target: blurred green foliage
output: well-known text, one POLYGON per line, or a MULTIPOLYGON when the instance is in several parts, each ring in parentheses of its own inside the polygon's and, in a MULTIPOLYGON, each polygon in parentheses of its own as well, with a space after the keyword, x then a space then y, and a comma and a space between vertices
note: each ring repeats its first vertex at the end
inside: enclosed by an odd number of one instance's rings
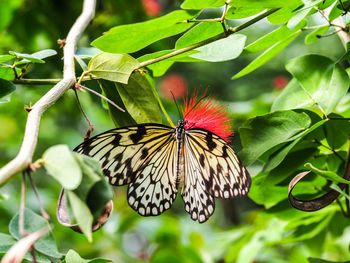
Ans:
MULTIPOLYGON (((157 78, 152 79, 139 75, 143 83, 142 87, 154 85, 170 117, 175 121, 178 117, 175 104, 160 87, 168 75, 175 74, 186 79, 190 95, 195 88, 205 90, 227 105, 233 120, 236 133, 233 143, 237 151, 244 145, 242 155, 254 180, 249 197, 230 200, 217 200, 216 212, 206 224, 193 223, 183 209, 183 202, 178 197, 171 209, 160 216, 144 218, 135 213, 127 204, 125 187, 115 188, 114 211, 104 227, 93 234, 93 243, 88 243, 85 237, 59 224, 55 218, 57 201, 61 186, 41 167, 33 175, 45 208, 50 215, 58 251, 67 255, 65 262, 104 262, 102 258, 89 261, 82 259, 101 257, 117 262, 273 262, 343 262, 350 259, 348 219, 336 203, 316 212, 308 213, 294 209, 288 202, 288 183, 299 171, 307 170, 303 165, 307 162, 315 171, 323 170, 343 176, 350 128, 348 122, 338 121, 325 123, 317 106, 324 107, 328 113, 335 112, 334 117, 349 117, 348 77, 343 68, 349 68, 348 56, 336 34, 327 36, 328 24, 314 8, 324 9, 333 3, 330 19, 340 16, 343 11, 339 1, 304 1, 305 5, 300 1, 232 1, 227 18, 240 20, 227 20, 227 25, 233 27, 248 21, 250 16, 271 8, 282 7, 268 18, 240 31, 246 38, 239 37, 236 48, 244 52, 233 60, 210 63, 197 61, 212 53, 192 53, 148 67, 157 78), (322 94, 304 104, 308 94, 322 94), (333 85, 337 91, 326 95, 327 88, 333 85), (262 66, 248 75, 242 76, 258 66, 262 66), (300 28, 320 26, 314 30, 300 28), (324 64, 328 65, 328 71, 324 71, 324 64)), ((39 79, 61 78, 62 66, 62 53, 56 41, 65 37, 81 10, 81 1, 13 0, 0 0, 0 54, 17 56, 18 60, 32 58, 24 55, 47 49, 55 49, 59 55, 44 58, 45 63, 25 65, 25 77, 39 79)), ((45 113, 41 121, 38 143, 33 160, 40 158, 49 147, 58 144, 67 144, 72 150, 80 143, 88 126, 80 113, 73 91, 69 91, 45 113)), ((29 107, 50 89, 52 85, 16 85, 16 91, 0 100, 0 167, 16 156, 23 136, 27 113, 23 107, 29 107)), ((96 17, 79 41, 79 47, 84 48, 99 37, 102 48, 114 49, 100 36, 107 31, 127 34, 122 25, 150 20, 144 0, 106 0, 97 2, 96 17)), ((200 41, 217 34, 219 27, 198 25, 178 40, 178 36, 163 38, 186 30, 190 25, 177 25, 175 29, 167 19, 163 31, 147 42, 135 35, 132 39, 138 46, 133 46, 132 56, 141 62, 155 57, 154 52, 170 53, 172 49, 190 45, 192 40, 200 41), (204 27, 209 30, 199 37, 204 27)), ((138 110, 128 108, 136 102, 135 83, 128 92, 115 99, 123 102, 131 115, 116 119, 119 113, 91 94, 80 92, 79 97, 83 107, 94 126, 96 134, 122 123, 130 123, 138 110)), ((0 189, 0 233, 11 233, 11 217, 15 221, 20 202, 20 175, 16 177, 0 189)), ((304 179, 292 193, 306 200, 328 191, 330 182, 316 173, 304 179)), ((198 1, 186 0, 181 8, 205 9, 198 18, 213 18, 221 16, 223 1, 204 1, 197 7, 198 1)), ((153 1, 160 6, 163 15, 180 8, 181 2, 169 0, 153 1)), ((0 234, 0 253, 4 253, 14 241, 11 236, 0 234)), ((28 187, 27 206, 40 214, 34 193, 28 187)), ((98 83, 90 81, 83 84, 100 92, 98 83)), ((182 11, 187 14, 183 19, 192 19, 198 12, 182 11)), ((9 89, 0 91, 1 96, 12 91, 8 77, 6 84, 9 89)), ((129 48, 127 40, 123 45, 113 44, 123 52, 123 48, 129 48)), ((154 109, 153 119, 160 121, 158 109, 154 109)), ((0 57, 7 66, 11 63, 10 57, 0 57)), ((15 74, 5 69, 1 76, 15 74)), ((77 77, 84 70, 77 66, 77 77)), ((101 85, 115 85, 102 80, 101 85)), ((227 55, 219 52, 215 57, 227 55)), ((350 1, 342 1, 345 7, 350 1)), ((345 204, 344 197, 338 202, 345 204)), ((19 75, 24 65, 19 66, 19 75)), ((30 211, 32 217, 39 216, 30 211)), ((156 101, 152 98, 150 105, 156 101)))

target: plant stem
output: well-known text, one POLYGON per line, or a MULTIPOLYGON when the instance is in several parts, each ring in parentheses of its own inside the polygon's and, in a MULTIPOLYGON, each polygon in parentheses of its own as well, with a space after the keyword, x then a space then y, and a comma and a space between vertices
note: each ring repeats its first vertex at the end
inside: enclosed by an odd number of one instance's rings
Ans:
POLYGON ((168 54, 166 54, 157 58, 151 59, 140 63, 138 69, 141 68, 148 66, 155 63, 175 56, 197 48, 213 42, 217 40, 225 38, 248 27, 249 26, 261 20, 271 14, 279 10, 279 8, 275 8, 267 11, 249 21, 238 26, 233 28, 229 28, 227 32, 221 33, 215 36, 195 44, 191 45, 187 47, 176 50, 168 54))

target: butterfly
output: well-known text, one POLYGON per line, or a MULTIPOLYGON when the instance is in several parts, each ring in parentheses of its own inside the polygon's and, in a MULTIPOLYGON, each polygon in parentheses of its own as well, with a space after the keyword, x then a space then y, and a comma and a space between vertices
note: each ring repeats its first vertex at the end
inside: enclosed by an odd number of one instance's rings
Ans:
POLYGON ((159 215, 171 207, 179 190, 185 205, 185 209, 190 215, 193 220, 203 223, 212 215, 215 209, 214 197, 225 199, 247 195, 251 182, 249 174, 229 143, 219 136, 209 130, 188 125, 188 120, 182 119, 175 128, 160 124, 148 123, 113 129, 100 134, 85 141, 76 147, 74 151, 92 157, 100 162, 104 174, 108 179, 110 184, 117 186, 128 185, 127 198, 129 205, 142 216, 155 216, 159 215))

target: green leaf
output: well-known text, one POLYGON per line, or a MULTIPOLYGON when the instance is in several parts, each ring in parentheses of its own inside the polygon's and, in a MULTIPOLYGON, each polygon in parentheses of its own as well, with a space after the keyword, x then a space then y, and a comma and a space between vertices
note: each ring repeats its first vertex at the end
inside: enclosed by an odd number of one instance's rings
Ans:
POLYGON ((36 63, 45 63, 45 61, 41 59, 39 59, 34 56, 30 54, 24 54, 12 51, 9 51, 10 54, 16 56, 18 58, 26 59, 28 62, 25 63, 31 62, 36 63))
MULTIPOLYGON (((331 120, 327 122, 326 122, 324 126, 325 130, 326 138, 328 145, 333 149, 338 149, 342 147, 347 141, 350 133, 350 125, 349 121, 345 120, 331 120)), ((332 114, 329 116, 330 118, 334 117, 338 118, 342 118, 342 116, 337 114, 332 114)))
POLYGON ((302 1, 298 0, 283 1, 269 0, 241 0, 237 1, 232 1, 230 2, 230 6, 241 7, 250 7, 254 6, 256 8, 279 8, 296 5, 297 4, 302 4, 302 1))
POLYGON ((105 52, 118 53, 130 53, 135 52, 161 39, 169 37, 181 33, 189 28, 194 24, 185 22, 188 20, 196 16, 199 12, 190 10, 187 11, 183 10, 178 10, 161 17, 140 23, 118 26, 111 29, 104 35, 93 41, 92 45, 105 52))
POLYGON ((341 183, 350 184, 350 181, 346 180, 340 176, 335 173, 336 172, 322 170, 314 166, 310 163, 306 163, 305 166, 308 169, 312 171, 316 174, 321 176, 328 180, 338 183, 341 183))
POLYGON ((276 186, 274 182, 270 180, 272 178, 266 173, 260 173, 252 178, 252 184, 248 196, 258 204, 264 205, 266 209, 270 208, 283 200, 287 199, 287 191, 286 187, 280 186, 276 186))
POLYGON ((80 166, 83 173, 83 178, 82 182, 77 189, 74 190, 74 192, 80 199, 85 201, 89 208, 92 214, 98 218, 102 209, 104 209, 107 202, 113 199, 113 192, 110 186, 106 180, 102 172, 99 162, 87 156, 76 153, 73 154, 80 166))
POLYGON ((271 110, 272 111, 286 110, 290 109, 305 108, 309 107, 315 103, 312 100, 308 95, 302 88, 298 82, 294 77, 283 90, 279 96, 275 99, 272 105, 271 110))
POLYGON ((250 17, 259 13, 265 10, 265 8, 256 8, 252 6, 250 7, 232 7, 229 9, 227 14, 225 18, 228 19, 240 19, 250 17))
POLYGON ((194 0, 186 0, 182 3, 181 8, 184 9, 189 9, 198 10, 206 8, 215 7, 219 7, 224 5, 225 4, 225 0, 200 0, 202 1, 194 0))
POLYGON ((332 261, 330 261, 318 258, 309 257, 308 260, 309 263, 350 263, 350 261, 345 261, 347 262, 341 261, 336 261, 338 262, 332 261))
POLYGON ((15 56, 11 55, 0 55, 0 63, 3 63, 11 60, 15 58, 15 56))
POLYGON ((338 17, 342 15, 344 11, 340 8, 340 5, 335 4, 332 8, 330 12, 329 13, 328 18, 330 22, 331 22, 338 17))
POLYGON ((301 3, 291 6, 284 7, 278 10, 267 17, 267 20, 272 24, 276 24, 276 25, 280 24, 284 24, 288 22, 294 15, 293 11, 300 5, 304 4, 301 1, 301 3))
POLYGON ((0 79, 8 80, 12 80, 16 78, 15 77, 14 70, 12 68, 8 67, 0 67, 0 79))
MULTIPOLYGON (((56 243, 51 232, 49 232, 42 237, 34 244, 35 249, 41 253, 47 256, 58 259, 62 257, 62 254, 59 253, 57 249, 56 243)), ((29 233, 33 233, 35 232, 49 227, 49 223, 42 217, 38 215, 31 210, 25 207, 24 214, 24 230, 29 233)), ((22 237, 19 230, 19 212, 10 220, 9 228, 10 234, 18 240, 20 240, 22 237)))
POLYGON ((178 49, 182 48, 198 43, 207 39, 215 36, 223 32, 223 29, 220 23, 219 23, 202 22, 192 28, 184 34, 176 41, 175 48, 178 49))
POLYGON ((272 46, 254 60, 247 66, 235 75, 231 79, 236 79, 243 76, 248 74, 261 66, 271 59, 275 56, 287 46, 302 32, 300 30, 290 35, 286 38, 278 42, 272 46))
POLYGON ((6 253, 16 242, 16 240, 10 235, 2 233, 0 233, 0 253, 6 253))
POLYGON ((131 76, 127 85, 123 84, 115 83, 117 89, 119 94, 123 101, 126 108, 129 113, 137 123, 142 123, 146 122, 155 123, 161 123, 161 116, 157 100, 152 90, 153 89, 146 76, 139 72, 134 72, 131 76))
POLYGON ((104 79, 112 81, 127 84, 131 74, 135 69, 139 67, 139 62, 132 57, 126 54, 121 54, 101 53, 90 60, 88 66, 89 72, 93 74, 95 77, 104 79))
POLYGON ((7 80, 3 79, 0 78, 0 98, 1 98, 9 94, 10 94, 15 91, 16 88, 14 84, 11 82, 7 80))
POLYGON ((246 46, 244 50, 251 53, 262 51, 276 43, 285 38, 293 32, 286 26, 284 25, 277 29, 263 36, 247 46, 246 46))
POLYGON ((102 51, 94 47, 86 47, 82 48, 78 48, 75 55, 78 56, 83 59, 88 58, 90 59, 102 53, 102 51))
POLYGON ((233 34, 229 36, 229 37, 215 41, 211 43, 196 49, 194 49, 200 52, 189 56, 191 57, 207 61, 213 62, 217 62, 231 60, 239 56, 243 50, 246 40, 246 36, 241 34, 233 34))
POLYGON ((76 189, 80 185, 82 178, 82 172, 80 168, 78 163, 74 157, 73 153, 69 150, 68 146, 64 145, 57 145, 51 147, 44 152, 43 157, 45 161, 44 165, 48 173, 60 183, 65 189, 70 190, 76 189))
MULTIPOLYGON (((132 117, 128 111, 122 112, 109 103, 108 104, 108 109, 111 117, 116 127, 122 127, 136 124, 136 122, 132 117)), ((124 109, 126 108, 121 97, 120 96, 118 91, 114 82, 112 82, 104 80, 99 80, 98 82, 100 86, 100 87, 104 92, 106 97, 111 100, 119 106, 124 109)))
POLYGON ((55 50, 51 49, 47 49, 43 50, 36 52, 30 55, 33 57, 38 59, 42 59, 52 56, 56 55, 58 53, 55 50))
POLYGON ((296 12, 296 14, 288 20, 287 27, 291 29, 293 29, 295 27, 310 14, 314 11, 312 10, 314 9, 304 8, 301 10, 296 12))
POLYGON ((75 219, 81 230, 86 236, 89 242, 92 242, 92 230, 93 216, 90 211, 88 207, 73 191, 69 190, 64 192, 66 194, 75 219))
MULTIPOLYGON (((348 76, 344 69, 338 64, 336 64, 330 59, 326 57, 318 55, 308 55, 296 58, 295 58, 287 62, 286 68, 298 81, 307 97, 301 94, 299 90, 298 93, 304 99, 303 107, 309 106, 318 103, 327 114, 331 113, 344 95, 345 95, 348 89, 350 81, 348 76)), ((290 100, 291 104, 285 103, 288 98, 284 98, 284 106, 298 106, 290 100)), ((280 96, 286 96, 283 91, 280 96)), ((295 89, 297 85, 293 85, 293 89, 295 89)), ((301 100, 298 98, 299 104, 301 100)), ((289 92, 284 92, 290 94, 290 89, 289 92)))
POLYGON ((343 191, 338 185, 334 184, 333 184, 329 187, 332 189, 336 191, 346 198, 346 199, 350 200, 350 195, 343 191))
POLYGON ((65 258, 65 263, 99 263, 112 262, 112 261, 107 259, 99 258, 88 260, 84 259, 75 251, 71 249, 70 249, 66 255, 65 258))
POLYGON ((240 132, 243 148, 240 155, 247 167, 260 157, 264 153, 276 146, 294 139, 293 137, 303 132, 310 126, 311 122, 310 117, 304 113, 298 113, 291 111, 283 111, 279 112, 276 112, 250 119, 240 128, 240 132))
POLYGON ((305 37, 305 44, 310 44, 316 41, 324 34, 328 31, 329 27, 330 26, 326 25, 318 28, 310 33, 305 37))
MULTIPOLYGON (((152 70, 153 75, 154 77, 158 77, 164 75, 169 68, 173 65, 175 61, 170 59, 166 59, 161 61, 160 61, 147 66, 148 69, 152 70)), ((156 58, 170 53, 175 50, 163 50, 161 51, 160 51, 142 56, 137 59, 140 63, 141 62, 156 58)))

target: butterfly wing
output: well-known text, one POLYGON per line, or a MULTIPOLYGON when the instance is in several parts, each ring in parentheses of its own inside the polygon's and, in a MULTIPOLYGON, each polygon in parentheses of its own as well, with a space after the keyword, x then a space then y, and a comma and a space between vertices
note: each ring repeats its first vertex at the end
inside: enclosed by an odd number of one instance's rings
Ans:
POLYGON ((215 197, 226 199, 239 196, 243 196, 247 194, 250 188, 251 180, 248 172, 230 145, 220 137, 213 133, 204 129, 197 128, 195 129, 190 129, 186 131, 185 149, 190 148, 193 154, 193 159, 197 160, 199 169, 204 181, 206 191, 215 197))
POLYGON ((185 204, 185 209, 190 215, 193 220, 197 220, 201 223, 205 222, 213 213, 215 209, 215 204, 213 196, 206 191, 206 184, 201 172, 200 165, 193 149, 189 146, 188 142, 188 138, 185 137, 184 148, 184 180, 181 194, 185 204))
POLYGON ((158 124, 141 124, 138 125, 114 129, 107 131, 89 139, 76 147, 74 151, 92 157, 100 162, 104 175, 108 177, 110 184, 118 186, 128 184, 136 177, 149 161, 159 150, 160 145, 166 144, 173 133, 172 128, 158 124))
POLYGON ((146 165, 142 167, 141 171, 129 185, 128 190, 128 202, 130 206, 142 216, 155 216, 160 214, 171 207, 172 204, 176 197, 177 189, 176 161, 177 143, 174 136, 170 136, 167 141, 160 145, 155 150, 155 154, 152 155, 146 165))

